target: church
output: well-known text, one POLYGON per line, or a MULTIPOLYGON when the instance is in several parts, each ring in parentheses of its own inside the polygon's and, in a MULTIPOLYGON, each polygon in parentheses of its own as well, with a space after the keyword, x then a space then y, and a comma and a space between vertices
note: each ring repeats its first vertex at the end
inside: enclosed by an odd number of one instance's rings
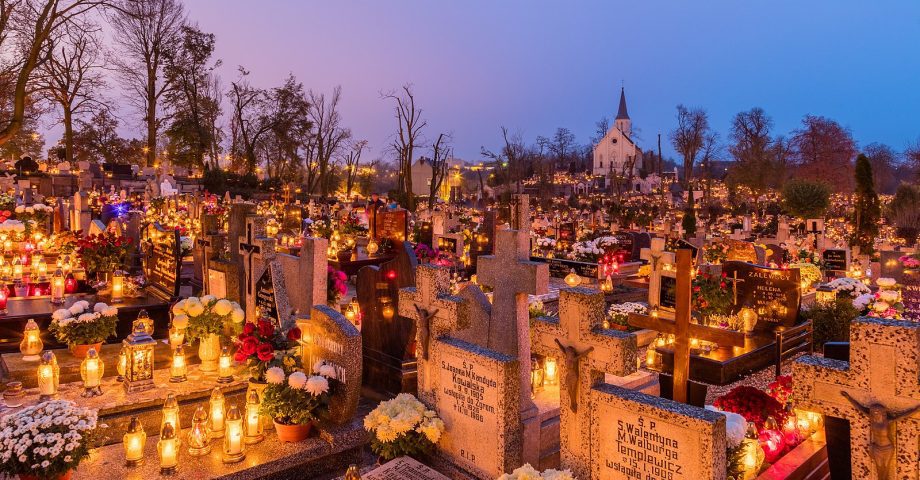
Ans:
POLYGON ((642 152, 631 137, 631 120, 627 112, 625 90, 621 88, 618 110, 613 127, 609 129, 601 141, 594 146, 593 153, 593 174, 599 176, 606 176, 611 173, 622 175, 637 175, 642 166, 642 152))

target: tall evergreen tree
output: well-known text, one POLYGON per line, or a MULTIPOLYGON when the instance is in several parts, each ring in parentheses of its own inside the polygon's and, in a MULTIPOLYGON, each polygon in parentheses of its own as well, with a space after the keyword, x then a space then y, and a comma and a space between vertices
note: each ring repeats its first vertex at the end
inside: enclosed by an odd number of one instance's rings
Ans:
POLYGON ((869 160, 864 154, 860 154, 857 158, 855 166, 855 190, 854 194, 855 206, 852 221, 854 229, 850 242, 850 246, 859 246, 861 253, 874 253, 874 240, 879 231, 878 224, 881 214, 879 200, 874 188, 874 182, 872 168, 869 160))

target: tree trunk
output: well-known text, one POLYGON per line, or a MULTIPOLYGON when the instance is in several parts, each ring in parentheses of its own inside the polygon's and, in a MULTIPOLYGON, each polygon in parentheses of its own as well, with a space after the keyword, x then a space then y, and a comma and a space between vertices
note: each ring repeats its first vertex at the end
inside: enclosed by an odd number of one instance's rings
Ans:
POLYGON ((156 92, 156 76, 155 72, 148 71, 147 94, 147 110, 146 114, 147 134, 147 143, 148 149, 144 166, 148 167, 155 164, 157 152, 157 133, 156 110, 157 99, 156 92))
POLYGON ((65 152, 65 159, 73 166, 74 157, 73 148, 73 135, 72 112, 69 107, 65 106, 63 110, 64 138, 65 152))

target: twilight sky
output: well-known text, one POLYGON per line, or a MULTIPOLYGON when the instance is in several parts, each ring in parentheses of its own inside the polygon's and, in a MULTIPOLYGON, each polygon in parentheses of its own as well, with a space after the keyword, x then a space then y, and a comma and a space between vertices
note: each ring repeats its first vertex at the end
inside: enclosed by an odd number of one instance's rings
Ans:
POLYGON ((225 62, 221 70, 225 87, 236 77, 237 64, 249 68, 253 85, 275 87, 291 71, 309 88, 325 92, 342 84, 344 121, 358 137, 369 140, 374 158, 396 128, 390 104, 380 99, 378 93, 411 81, 429 124, 426 137, 433 138, 441 131, 454 132, 455 155, 466 160, 480 161, 480 146, 498 149, 502 124, 519 133, 530 143, 538 135, 550 136, 559 125, 570 128, 582 144, 593 134, 595 122, 604 115, 614 118, 621 80, 625 84, 629 110, 642 148, 652 148, 660 131, 664 136, 665 156, 672 152, 665 135, 673 128, 676 103, 707 108, 712 126, 724 137, 732 115, 758 105, 775 119, 775 133, 788 133, 808 113, 828 116, 851 128, 860 145, 883 141, 900 150, 920 136, 920 1, 813 0, 599 1, 490 0, 434 1, 187 0, 188 17, 217 36, 217 56, 225 62))

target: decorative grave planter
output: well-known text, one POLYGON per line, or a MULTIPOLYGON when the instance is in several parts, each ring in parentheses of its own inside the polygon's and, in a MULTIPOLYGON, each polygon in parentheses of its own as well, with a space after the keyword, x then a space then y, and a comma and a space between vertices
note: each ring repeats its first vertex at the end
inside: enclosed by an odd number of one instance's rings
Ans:
POLYGON ((312 429, 313 425, 312 423, 301 425, 285 425, 273 420, 278 438, 279 441, 293 443, 302 441, 308 438, 312 429))
POLYGON ((69 349, 73 356, 81 359, 86 357, 88 352, 91 348, 96 350, 96 352, 101 352, 101 347, 103 342, 98 342, 93 344, 77 345, 70 345, 69 349))
POLYGON ((219 334, 211 334, 199 340, 199 350, 198 355, 201 361, 200 370, 207 372, 218 371, 218 362, 221 350, 219 334))

